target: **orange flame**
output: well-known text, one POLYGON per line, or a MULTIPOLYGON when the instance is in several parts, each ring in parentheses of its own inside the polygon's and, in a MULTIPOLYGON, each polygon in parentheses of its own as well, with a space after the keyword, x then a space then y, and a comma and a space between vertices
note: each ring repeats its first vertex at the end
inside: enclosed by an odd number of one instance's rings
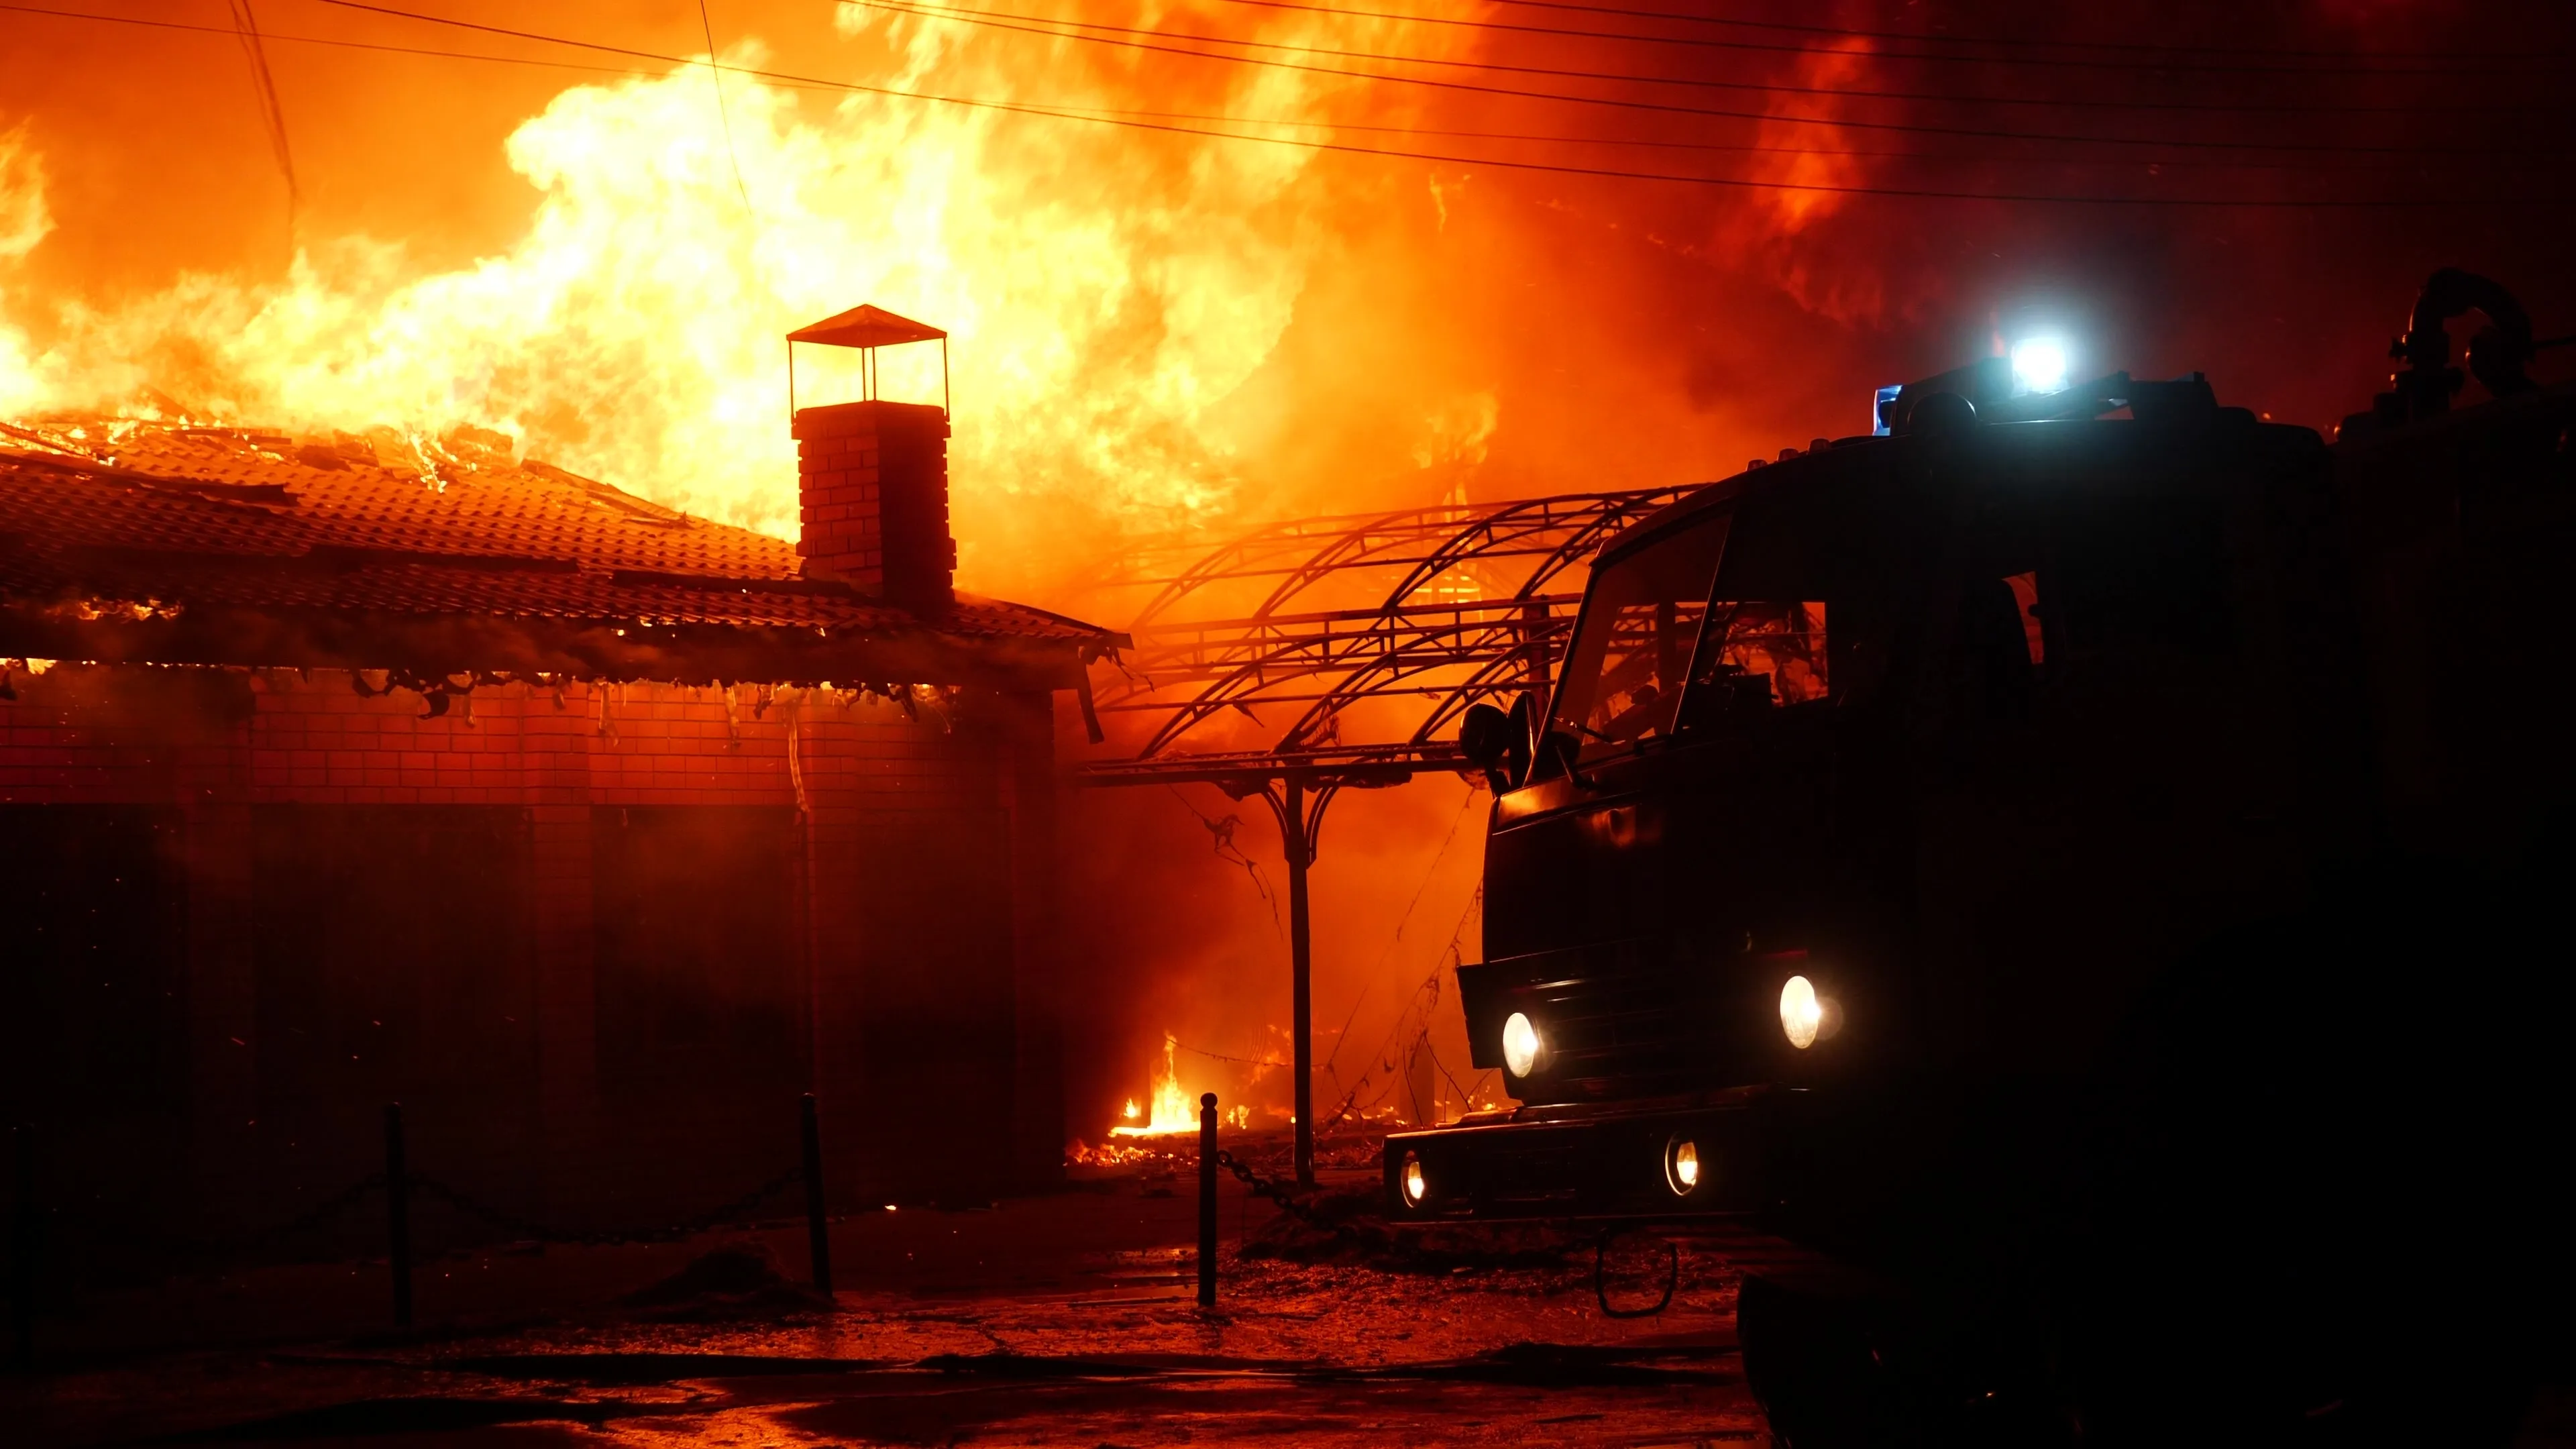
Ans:
MULTIPOLYGON (((518 243, 453 271, 422 268, 398 244, 351 236, 301 246, 281 281, 191 274, 159 292, 116 303, 62 302, 41 316, 33 295, 7 292, 14 264, 49 230, 41 159, 19 132, 0 132, 0 417, 80 411, 256 422, 308 432, 390 426, 419 438, 479 425, 546 460, 718 520, 792 536, 798 517, 783 334, 864 301, 952 331, 954 509, 964 582, 995 592, 1080 576, 1063 543, 1072 522, 1103 538, 1205 522, 1232 506, 1246 441, 1227 405, 1272 355, 1329 235, 1308 222, 1298 194, 1313 153, 862 94, 810 94, 741 73, 767 62, 765 46, 749 39, 726 51, 721 77, 704 63, 564 90, 507 138, 506 159, 539 197, 518 243), (718 83, 731 118, 728 142, 715 105, 718 83)), ((1135 82, 1116 65, 1048 60, 1021 39, 842 7, 842 40, 877 57, 869 80, 905 89, 1110 113, 1136 104, 1135 82)), ((1242 66, 1186 80, 1187 104, 1293 125, 1318 122, 1365 82, 1242 66)), ((940 396, 938 350, 912 347, 883 355, 884 395, 915 400, 940 396)), ((857 396, 849 362, 814 348, 797 359, 801 402, 857 396)), ((1284 11, 1233 24, 1285 43, 1358 23, 1284 11)))
MULTIPOLYGON (((1111 1135, 1118 1137, 1141 1137, 1193 1132, 1199 1129, 1199 1113, 1190 1096, 1179 1084, 1176 1065, 1176 1039, 1167 1032, 1162 1064, 1154 1074, 1150 1099, 1150 1120, 1143 1126, 1122 1125, 1111 1129, 1111 1135)), ((1125 1115, 1131 1119, 1136 1116, 1135 1104, 1131 1100, 1125 1115)))

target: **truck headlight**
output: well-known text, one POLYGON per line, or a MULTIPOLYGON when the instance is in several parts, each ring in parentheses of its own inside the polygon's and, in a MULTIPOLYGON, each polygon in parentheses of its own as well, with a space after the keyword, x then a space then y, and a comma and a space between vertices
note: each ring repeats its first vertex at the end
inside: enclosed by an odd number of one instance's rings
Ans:
POLYGON ((1542 1045, 1538 1030, 1524 1013, 1514 1012, 1509 1016, 1502 1029, 1502 1043, 1505 1066, 1513 1077, 1526 1078, 1536 1069, 1542 1045))
POLYGON ((1402 1163, 1401 1182, 1403 1192, 1408 1206, 1419 1206, 1427 1197, 1427 1182, 1422 1164, 1417 1154, 1407 1151, 1402 1163))
POLYGON ((1783 1030, 1793 1048, 1805 1050, 1818 1041, 1825 1017, 1824 1006, 1810 981, 1802 975, 1792 975, 1784 985, 1779 1002, 1779 1012, 1783 1030))
POLYGON ((1677 1137, 1668 1147, 1665 1156, 1665 1167, 1668 1185, 1677 1196, 1688 1196, 1698 1185, 1701 1179, 1699 1155, 1694 1141, 1677 1137))

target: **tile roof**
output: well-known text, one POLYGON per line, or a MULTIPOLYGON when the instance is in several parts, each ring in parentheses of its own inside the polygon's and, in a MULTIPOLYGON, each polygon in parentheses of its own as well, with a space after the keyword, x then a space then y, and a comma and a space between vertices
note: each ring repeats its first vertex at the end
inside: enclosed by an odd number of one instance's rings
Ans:
POLYGON ((935 637, 956 645, 980 639, 1065 652, 1110 641, 1106 630, 1021 605, 960 595, 951 613, 929 621, 830 579, 808 578, 791 542, 690 516, 536 461, 513 462, 499 435, 462 433, 422 445, 388 432, 311 441, 236 429, 117 424, 0 426, 0 600, 17 607, 287 611, 824 632, 847 638, 935 637))

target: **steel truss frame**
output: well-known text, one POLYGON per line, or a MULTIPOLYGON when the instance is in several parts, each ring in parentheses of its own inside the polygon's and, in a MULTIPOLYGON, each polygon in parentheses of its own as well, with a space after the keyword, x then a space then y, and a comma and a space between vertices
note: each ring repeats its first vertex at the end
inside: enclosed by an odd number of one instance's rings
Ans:
POLYGON ((1081 764, 1075 777, 1086 786, 1211 783, 1238 801, 1260 796, 1278 823, 1288 870, 1297 1182, 1313 1185, 1311 938, 1308 882, 1326 809, 1341 789, 1399 786, 1421 771, 1464 769, 1466 762, 1447 727, 1477 700, 1543 684, 1573 625, 1581 595, 1551 587, 1616 534, 1693 490, 1668 486, 1282 522, 1228 543, 1171 576, 1128 580, 1159 589, 1135 618, 1132 657, 1103 661, 1114 674, 1095 695, 1096 711, 1164 715, 1136 757, 1081 764), (1305 706, 1273 748, 1195 755, 1171 752, 1198 724, 1231 710, 1252 718, 1262 703, 1305 706), (1354 744, 1341 739, 1342 714, 1362 700, 1428 698, 1431 706, 1407 739, 1354 744), (1293 601, 1329 579, 1402 569, 1377 608, 1294 612, 1293 601), (1258 579, 1275 580, 1261 604, 1247 617, 1192 621, 1173 617, 1201 590, 1258 579), (1478 580, 1485 597, 1446 600, 1429 592, 1439 580, 1462 572, 1478 580), (1497 596, 1493 580, 1518 578, 1497 596))
POLYGON ((1198 725, 1228 711, 1255 718, 1264 703, 1305 706, 1263 759, 1271 779, 1285 769, 1319 767, 1340 736, 1339 716, 1362 700, 1411 695, 1435 701, 1405 744, 1449 762, 1435 738, 1473 702, 1543 681, 1570 626, 1581 595, 1549 587, 1612 536, 1691 490, 1667 487, 1418 509, 1356 518, 1307 519, 1275 524, 1223 546, 1161 584, 1132 627, 1135 648, 1096 695, 1100 711, 1165 715, 1135 759, 1084 766, 1084 777, 1098 783, 1204 771, 1196 757, 1167 755, 1198 725), (1401 569, 1377 608, 1297 612, 1288 606, 1328 578, 1401 569), (1191 596, 1216 585, 1266 577, 1277 582, 1249 617, 1191 621, 1172 618, 1191 596), (1429 592, 1440 579, 1466 573, 1488 587, 1486 598, 1446 601, 1429 592))

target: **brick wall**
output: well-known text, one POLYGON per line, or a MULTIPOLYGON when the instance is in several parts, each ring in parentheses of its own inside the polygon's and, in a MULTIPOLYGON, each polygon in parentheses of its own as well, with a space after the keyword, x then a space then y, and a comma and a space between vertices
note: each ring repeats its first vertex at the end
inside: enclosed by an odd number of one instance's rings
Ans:
POLYGON ((922 405, 867 401, 802 409, 792 419, 799 452, 800 554, 831 574, 915 609, 936 610, 950 604, 957 549, 949 530, 946 448, 949 426, 943 409, 922 405))
MULTIPOLYGON (((647 1220, 766 1176, 793 1145, 793 1096, 736 1130, 710 1119, 704 1149, 636 1138, 636 1123, 601 1095, 599 1024, 603 949, 651 949, 601 925, 594 839, 604 811, 725 811, 735 833, 774 820, 787 839, 762 842, 760 869, 794 874, 775 894, 799 919, 761 934, 764 978, 796 982, 797 1069, 822 1101, 838 1197, 983 1196, 1051 1173, 1062 1140, 1049 955, 1054 784, 1044 696, 926 695, 913 709, 852 694, 638 684, 484 685, 431 719, 413 692, 366 697, 347 673, 59 666, 39 678, 13 674, 17 699, 0 701, 0 832, 46 807, 154 806, 170 822, 185 946, 188 1170, 209 1212, 252 1220, 275 1214, 255 1184, 285 1181, 259 1124, 261 1021, 278 1022, 275 946, 252 938, 283 886, 260 880, 252 842, 298 834, 294 809, 345 811, 398 834, 423 811, 503 811, 514 827, 504 892, 487 882, 457 909, 509 915, 479 924, 523 951, 534 1055, 522 1091, 474 1098, 481 1114, 534 1120, 421 1129, 461 1174, 528 1209, 611 1222, 647 1220), (945 1020, 957 1038, 915 1040, 897 1011, 945 1020), (797 956, 782 978, 775 952, 797 956)), ((296 1181, 371 1164, 312 1160, 302 1141, 296 1181)), ((724 939, 691 948, 723 971, 724 939)))

